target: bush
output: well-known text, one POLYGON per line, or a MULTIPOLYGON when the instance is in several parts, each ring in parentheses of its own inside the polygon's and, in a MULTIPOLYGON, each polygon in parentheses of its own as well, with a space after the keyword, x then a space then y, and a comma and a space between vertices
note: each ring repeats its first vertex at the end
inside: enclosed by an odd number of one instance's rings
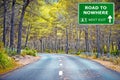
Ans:
POLYGON ((30 48, 29 47, 25 47, 25 50, 30 50, 30 48))
POLYGON ((35 53, 37 53, 37 51, 35 50, 32 51, 35 53))
POLYGON ((14 48, 12 49, 8 47, 6 48, 5 49, 5 53, 6 53, 10 56, 15 56, 17 53, 17 49, 14 48))
POLYGON ((45 51, 46 53, 50 53, 53 52, 49 49, 46 49, 45 51))
POLYGON ((81 53, 81 51, 79 51, 75 54, 78 55, 82 54, 81 53))
POLYGON ((10 67, 14 65, 14 60, 11 58, 5 53, 0 52, 0 68, 3 69, 10 67))
POLYGON ((68 53, 73 53, 75 51, 71 49, 70 50, 69 48, 68 53))
POLYGON ((0 69, 5 69, 11 67, 15 64, 15 62, 12 58, 8 56, 6 49, 4 49, 3 44, 4 43, 0 42, 0 69))
POLYGON ((16 51, 10 50, 8 53, 9 56, 14 56, 18 53, 16 51))
POLYGON ((1 43, 0 41, 0 50, 4 48, 3 45, 2 41, 1 43))
POLYGON ((112 64, 119 65, 120 67, 120 57, 112 57, 111 56, 110 61, 114 63, 112 64))
POLYGON ((63 50, 59 50, 56 52, 61 53, 65 53, 65 51, 63 50))
POLYGON ((36 56, 37 56, 35 51, 33 50, 27 50, 26 54, 27 52, 27 55, 36 56))
POLYGON ((29 49, 26 49, 22 50, 22 51, 21 55, 24 56, 26 55, 37 56, 37 52, 38 51, 29 49))
POLYGON ((97 51, 97 49, 95 48, 91 51, 94 53, 98 52, 97 51))
POLYGON ((108 46, 104 45, 103 50, 104 50, 104 54, 107 54, 108 50, 107 52, 107 47, 108 46))
POLYGON ((117 53, 115 51, 111 51, 110 54, 115 55, 117 53))
POLYGON ((26 55, 26 50, 22 50, 21 56, 25 57, 27 54, 26 55))
POLYGON ((94 53, 91 55, 93 59, 96 59, 97 57, 97 53, 94 53))
POLYGON ((83 53, 83 54, 78 55, 82 58, 88 58, 88 55, 87 55, 83 53))
POLYGON ((114 50, 110 52, 112 55, 116 56, 120 54, 120 51, 118 50, 114 50))

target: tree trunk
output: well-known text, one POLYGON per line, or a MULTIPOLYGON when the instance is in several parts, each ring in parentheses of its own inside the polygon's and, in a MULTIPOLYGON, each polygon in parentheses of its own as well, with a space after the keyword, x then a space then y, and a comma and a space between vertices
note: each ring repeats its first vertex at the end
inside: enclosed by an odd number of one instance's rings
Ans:
POLYGON ((43 53, 43 43, 42 39, 38 40, 40 41, 41 50, 40 48, 41 53, 43 53))
POLYGON ((55 52, 57 53, 58 48, 57 41, 58 41, 57 38, 57 26, 55 29, 55 52))
POLYGON ((78 52, 79 46, 79 29, 76 25, 76 52, 78 52))
POLYGON ((27 47, 28 40, 30 31, 30 26, 28 26, 26 37, 25 45, 24 48, 27 47))
POLYGON ((69 51, 68 44, 68 28, 66 28, 66 51, 65 49, 66 53, 67 55, 68 53, 68 49, 69 51))
POLYGON ((7 5, 6 0, 3 0, 4 4, 4 13, 3 26, 3 40, 2 40, 4 44, 4 48, 6 45, 6 19, 7 9, 7 5))
POLYGON ((110 53, 110 49, 111 37, 111 33, 112 31, 110 26, 109 36, 108 34, 108 39, 107 50, 108 54, 107 54, 109 58, 110 53))
POLYGON ((99 30, 100 30, 99 26, 96 25, 96 38, 97 50, 97 57, 100 57, 100 39, 99 30))
POLYGON ((21 45, 22 33, 22 25, 24 17, 25 11, 29 3, 29 0, 25 1, 23 6, 21 15, 19 24, 18 33, 18 40, 17 49, 17 53, 20 54, 21 52, 21 45))
POLYGON ((88 35, 88 26, 86 26, 85 29, 85 42, 86 48, 86 52, 89 52, 89 48, 88 35))
POLYGON ((15 6, 16 0, 13 0, 12 3, 12 11, 11 20, 11 24, 10 37, 10 48, 13 49, 14 41, 14 18, 15 12, 14 14, 15 8, 15 6))
POLYGON ((120 50, 120 40, 118 40, 118 50, 120 50))

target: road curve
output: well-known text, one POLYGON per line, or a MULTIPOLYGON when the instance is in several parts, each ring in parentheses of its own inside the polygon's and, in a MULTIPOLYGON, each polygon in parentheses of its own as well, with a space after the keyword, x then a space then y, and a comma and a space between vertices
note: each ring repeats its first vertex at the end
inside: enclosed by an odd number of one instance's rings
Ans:
POLYGON ((98 63, 97 63, 93 61, 81 58, 76 56, 55 54, 41 54, 39 55, 43 57, 38 61, 36 62, 26 66, 20 69, 18 69, 5 75, 1 76, 0 75, 0 80, 120 80, 120 73, 116 72, 106 68, 98 63))

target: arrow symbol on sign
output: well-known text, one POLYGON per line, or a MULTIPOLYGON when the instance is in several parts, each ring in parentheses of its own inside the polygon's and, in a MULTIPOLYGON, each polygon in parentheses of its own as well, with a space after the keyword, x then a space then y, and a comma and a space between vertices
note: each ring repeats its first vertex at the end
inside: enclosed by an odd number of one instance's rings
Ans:
POLYGON ((108 17, 109 23, 111 23, 112 17, 110 14, 108 17))

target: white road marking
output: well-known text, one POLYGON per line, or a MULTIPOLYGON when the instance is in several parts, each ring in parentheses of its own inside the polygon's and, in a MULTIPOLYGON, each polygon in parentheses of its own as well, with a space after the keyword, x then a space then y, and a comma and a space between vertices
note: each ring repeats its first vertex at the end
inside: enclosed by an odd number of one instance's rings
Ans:
POLYGON ((63 64, 60 64, 61 67, 63 64))
POLYGON ((62 76, 63 75, 63 71, 59 71, 59 76, 62 76))

